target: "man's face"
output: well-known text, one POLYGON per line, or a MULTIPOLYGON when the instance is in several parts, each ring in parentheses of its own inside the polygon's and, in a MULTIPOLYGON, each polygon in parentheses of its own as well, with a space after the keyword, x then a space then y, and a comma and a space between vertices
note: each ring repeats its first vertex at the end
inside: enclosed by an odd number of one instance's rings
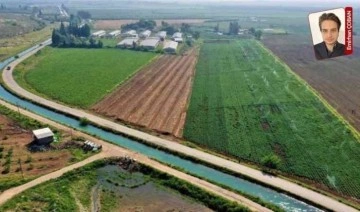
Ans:
POLYGON ((321 23, 321 31, 324 42, 329 45, 334 45, 338 39, 339 33, 336 22, 331 20, 326 20, 321 23))

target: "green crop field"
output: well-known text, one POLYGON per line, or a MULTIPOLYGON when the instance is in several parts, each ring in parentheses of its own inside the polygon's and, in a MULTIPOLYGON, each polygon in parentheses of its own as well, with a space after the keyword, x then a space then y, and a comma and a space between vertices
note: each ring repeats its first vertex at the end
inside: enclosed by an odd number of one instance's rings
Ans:
POLYGON ((275 153, 281 160, 279 170, 312 180, 338 192, 360 198, 360 144, 346 125, 335 116, 329 110, 310 90, 304 83, 300 81, 256 41, 246 39, 242 40, 217 43, 205 43, 202 47, 196 69, 196 73, 184 131, 185 138, 224 153, 241 159, 261 163, 262 158, 275 153))
POLYGON ((116 49, 60 49, 47 47, 47 48, 28 59, 18 66, 15 75, 16 80, 23 86, 31 90, 31 89, 48 97, 68 104, 84 108, 88 108, 114 89, 122 82, 128 78, 157 55, 153 53, 138 52, 116 49))

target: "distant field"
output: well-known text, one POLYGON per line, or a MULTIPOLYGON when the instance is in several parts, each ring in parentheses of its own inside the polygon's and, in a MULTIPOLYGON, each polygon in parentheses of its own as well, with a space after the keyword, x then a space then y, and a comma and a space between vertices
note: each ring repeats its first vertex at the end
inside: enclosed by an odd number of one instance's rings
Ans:
POLYGON ((224 153, 258 163, 267 155, 274 154, 281 158, 280 170, 289 174, 309 179, 317 186, 322 187, 326 186, 333 191, 355 197, 360 200, 360 143, 346 126, 326 108, 312 92, 278 61, 254 40, 241 40, 232 42, 212 43, 205 43, 201 49, 195 77, 191 99, 187 115, 184 133, 185 138, 224 153))
POLYGON ((141 67, 149 62, 157 54, 114 49, 60 49, 48 47, 40 53, 31 57, 18 66, 15 72, 15 77, 22 85, 39 93, 41 93, 52 99, 83 108, 87 108, 98 101, 133 74, 141 67))
MULTIPOLYGON (((94 25, 94 29, 101 30, 107 30, 120 29, 121 26, 126 24, 138 22, 138 18, 137 20, 125 19, 127 20, 99 20, 95 21, 94 25)), ((164 21, 170 24, 176 25, 176 24, 180 25, 182 23, 194 24, 198 24, 202 23, 207 19, 163 19, 161 20, 155 20, 157 26, 161 26, 161 22, 164 21)))
POLYGON ((289 65, 292 69, 310 84, 340 113, 356 128, 360 131, 360 73, 359 69, 360 65, 360 36, 355 36, 354 41, 355 47, 353 56, 340 57, 327 60, 319 61, 315 59, 312 43, 310 35, 307 36, 291 35, 285 36, 266 36, 263 42, 270 49, 289 65))
POLYGON ((52 24, 39 31, 34 31, 23 35, 13 36, 6 38, 0 39, 0 61, 1 61, 22 51, 26 49, 51 37, 52 28, 53 28, 57 25, 53 24, 52 24))

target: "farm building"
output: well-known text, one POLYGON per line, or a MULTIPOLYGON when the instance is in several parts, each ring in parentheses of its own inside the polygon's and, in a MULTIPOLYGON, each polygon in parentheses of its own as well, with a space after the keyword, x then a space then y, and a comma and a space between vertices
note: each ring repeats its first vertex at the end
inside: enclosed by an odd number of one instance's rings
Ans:
POLYGON ((145 30, 147 31, 143 31, 140 35, 140 38, 147 38, 151 35, 151 31, 149 30, 145 30))
POLYGON ((137 43, 139 39, 137 38, 125 38, 125 39, 118 43, 117 46, 117 47, 128 48, 133 47, 135 41, 135 43, 137 43))
POLYGON ((167 41, 164 45, 163 50, 168 53, 176 53, 177 48, 178 44, 177 42, 173 41, 167 41))
POLYGON ((113 32, 108 33, 108 37, 113 38, 114 38, 120 35, 121 33, 121 31, 119 30, 114 30, 116 31, 111 31, 113 32))
POLYGON ((42 145, 47 145, 54 141, 54 133, 48 128, 42 128, 44 129, 33 130, 33 134, 35 143, 42 145))
POLYGON ((181 43, 183 42, 182 33, 178 32, 177 32, 173 34, 172 39, 172 40, 176 42, 181 43))
POLYGON ((172 38, 182 38, 182 33, 178 32, 177 32, 173 34, 172 38))
POLYGON ((100 38, 105 36, 106 34, 107 33, 103 30, 99 30, 101 31, 97 31, 91 34, 93 35, 90 36, 95 37, 100 37, 100 38))
POLYGON ((122 35, 125 37, 130 37, 137 38, 138 36, 138 35, 135 30, 130 30, 126 32, 122 35))
POLYGON ((167 32, 165 31, 161 31, 157 34, 157 38, 158 37, 162 40, 164 40, 167 34, 167 32))
POLYGON ((145 40, 143 40, 140 44, 140 46, 150 50, 154 50, 158 45, 159 43, 159 39, 157 38, 149 38, 145 40))
POLYGON ((183 38, 173 38, 173 41, 180 43, 184 42, 183 41, 183 38))

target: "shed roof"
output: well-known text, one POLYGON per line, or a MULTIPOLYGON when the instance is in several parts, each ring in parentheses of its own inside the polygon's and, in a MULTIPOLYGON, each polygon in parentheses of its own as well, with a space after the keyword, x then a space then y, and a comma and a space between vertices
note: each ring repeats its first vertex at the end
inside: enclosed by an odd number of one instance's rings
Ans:
POLYGON ((33 132, 34 136, 38 139, 47 138, 45 137, 50 137, 54 136, 54 133, 48 128, 42 128, 44 129, 33 130, 33 132))
POLYGON ((160 31, 158 34, 159 37, 166 37, 167 33, 166 31, 160 31))
POLYGON ((178 43, 174 41, 168 41, 164 44, 164 48, 162 49, 169 49, 169 48, 177 50, 175 49, 177 49, 178 43))
POLYGON ((152 39, 147 39, 141 42, 140 45, 143 46, 147 46, 156 47, 158 45, 159 41, 158 39, 150 38, 152 39))
POLYGON ((114 36, 121 34, 121 31, 120 30, 116 30, 111 32, 110 31, 109 35, 114 36))
POLYGON ((125 39, 118 43, 117 45, 132 45, 134 41, 135 42, 136 42, 140 39, 136 38, 125 38, 125 39))
POLYGON ((147 31, 144 31, 140 34, 143 36, 150 36, 151 35, 151 31, 149 30, 145 30, 147 31))
POLYGON ((94 36, 97 36, 102 35, 107 33, 103 30, 99 30, 101 31, 97 31, 91 34, 94 36))
POLYGON ((172 37, 175 38, 182 38, 182 33, 178 32, 177 32, 175 33, 174 33, 172 37))

